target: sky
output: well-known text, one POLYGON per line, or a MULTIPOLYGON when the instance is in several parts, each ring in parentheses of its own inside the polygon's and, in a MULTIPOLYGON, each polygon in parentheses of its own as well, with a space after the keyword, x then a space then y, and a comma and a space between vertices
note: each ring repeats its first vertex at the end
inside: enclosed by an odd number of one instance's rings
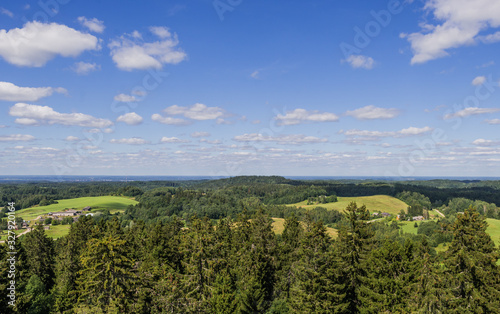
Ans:
POLYGON ((194 1, 66 0, 18 1, 1 0, 0 8, 0 175, 199 175, 222 176, 255 175, 318 176, 498 176, 500 172, 500 2, 496 0, 355 0, 349 1, 317 0, 300 1, 226 0, 194 1))

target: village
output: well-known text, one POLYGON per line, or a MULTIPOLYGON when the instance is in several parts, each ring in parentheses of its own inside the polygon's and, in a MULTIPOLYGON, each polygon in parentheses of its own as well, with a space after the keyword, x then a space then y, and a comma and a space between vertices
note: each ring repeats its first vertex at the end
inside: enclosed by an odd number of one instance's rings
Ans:
MULTIPOLYGON (((92 208, 88 206, 80 210, 69 208, 59 212, 51 212, 38 216, 32 224, 31 221, 25 221, 24 219, 19 229, 26 229, 27 232, 31 231, 35 225, 40 224, 44 225, 44 230, 50 230, 51 225, 62 224, 70 224, 78 220, 82 216, 92 216, 95 214, 90 212, 92 208)), ((16 230, 19 230, 18 226, 16 224, 16 230)))

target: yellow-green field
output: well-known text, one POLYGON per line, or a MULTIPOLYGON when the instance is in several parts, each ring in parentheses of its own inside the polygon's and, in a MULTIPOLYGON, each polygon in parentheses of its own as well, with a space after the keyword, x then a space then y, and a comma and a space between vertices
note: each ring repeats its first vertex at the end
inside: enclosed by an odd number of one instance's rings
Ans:
POLYGON ((486 219, 486 220, 488 224, 487 232, 495 243, 497 247, 500 247, 500 220, 494 219, 488 219, 490 218, 486 219))
POLYGON ((400 213, 401 209, 406 211, 408 205, 400 200, 390 196, 386 195, 373 195, 375 196, 353 197, 338 197, 338 202, 323 204, 311 205, 307 205, 307 200, 294 204, 289 204, 289 206, 293 206, 302 207, 307 209, 311 209, 320 206, 329 209, 335 209, 341 211, 345 209, 349 204, 351 202, 356 202, 358 206, 366 205, 367 209, 372 213, 378 211, 385 212, 396 215, 400 213))
POLYGON ((137 204, 138 202, 129 198, 117 196, 100 196, 96 197, 85 197, 72 199, 58 200, 58 204, 53 204, 41 207, 37 206, 16 211, 16 217, 20 217, 26 220, 33 220, 40 215, 46 214, 50 212, 55 212, 62 211, 67 208, 81 209, 87 206, 91 206, 93 212, 97 209, 108 209, 112 213, 125 210, 128 206, 137 204))
POLYGON ((70 229, 71 225, 51 225, 50 228, 50 230, 45 230, 45 234, 49 237, 55 239, 59 238, 68 234, 70 229))
MULTIPOLYGON (((285 219, 281 218, 272 218, 274 222, 273 222, 272 226, 275 233, 276 234, 282 234, 284 230, 284 225, 285 219)), ((327 227, 327 234, 331 236, 332 238, 336 238, 338 235, 338 234, 337 230, 333 228, 327 227)))

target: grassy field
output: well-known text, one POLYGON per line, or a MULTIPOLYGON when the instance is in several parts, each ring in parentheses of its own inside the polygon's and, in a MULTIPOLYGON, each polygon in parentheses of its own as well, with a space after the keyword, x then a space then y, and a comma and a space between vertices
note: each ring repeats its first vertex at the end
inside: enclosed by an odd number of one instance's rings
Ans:
POLYGON ((129 198, 114 196, 100 196, 98 197, 85 197, 72 199, 58 200, 58 204, 54 204, 41 207, 37 206, 16 211, 16 216, 24 219, 25 220, 32 220, 41 215, 51 212, 55 212, 62 211, 67 208, 81 209, 87 206, 91 206, 93 212, 96 209, 109 209, 111 213, 125 210, 128 205, 134 205, 138 202, 129 198))
MULTIPOLYGON (((278 234, 282 234, 284 230, 284 225, 285 219, 281 218, 272 218, 274 222, 273 222, 272 226, 275 233, 278 234)), ((333 228, 327 227, 327 234, 331 236, 332 238, 336 238, 338 234, 337 230, 333 228)))
POLYGON ((494 219, 488 219, 490 218, 486 219, 486 220, 488 224, 487 232, 495 243, 497 247, 500 247, 500 220, 494 219))
MULTIPOLYGON (((7 238, 8 234, 8 230, 2 230, 4 231, 0 231, 0 241, 5 241, 7 238)), ((19 230, 13 230, 15 233, 17 235, 21 233, 26 230, 21 229, 19 230)))
MULTIPOLYGON (((417 230, 419 229, 414 227, 415 222, 413 221, 406 221, 404 222, 400 222, 404 225, 401 226, 401 229, 406 233, 408 233, 417 234, 417 230)), ((420 226, 420 222, 416 222, 419 224, 420 226)))
POLYGON ((47 236, 55 239, 59 238, 68 234, 70 229, 70 225, 56 225, 54 226, 50 226, 50 230, 45 230, 45 232, 47 236))
POLYGON ((338 202, 331 203, 325 204, 311 205, 307 205, 307 201, 300 202, 295 204, 291 204, 288 206, 293 206, 302 207, 307 209, 311 209, 320 206, 329 209, 335 209, 341 211, 345 209, 352 201, 356 202, 358 206, 366 205, 367 209, 372 213, 378 211, 385 212, 397 215, 402 209, 406 211, 408 205, 400 200, 390 196, 384 195, 373 195, 375 196, 353 197, 338 197, 338 202))

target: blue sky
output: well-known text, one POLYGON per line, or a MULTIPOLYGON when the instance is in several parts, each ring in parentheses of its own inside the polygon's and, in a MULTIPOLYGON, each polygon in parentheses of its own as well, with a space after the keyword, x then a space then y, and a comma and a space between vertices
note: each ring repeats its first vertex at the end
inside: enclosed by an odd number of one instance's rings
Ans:
POLYGON ((386 176, 497 176, 500 163, 500 89, 499 80, 500 4, 497 0, 331 1, 259 1, 237 0, 194 1, 88 1, 49 0, 45 1, 1 1, 0 6, 0 174, 91 175, 206 175, 230 176, 256 174, 269 175, 386 176))

